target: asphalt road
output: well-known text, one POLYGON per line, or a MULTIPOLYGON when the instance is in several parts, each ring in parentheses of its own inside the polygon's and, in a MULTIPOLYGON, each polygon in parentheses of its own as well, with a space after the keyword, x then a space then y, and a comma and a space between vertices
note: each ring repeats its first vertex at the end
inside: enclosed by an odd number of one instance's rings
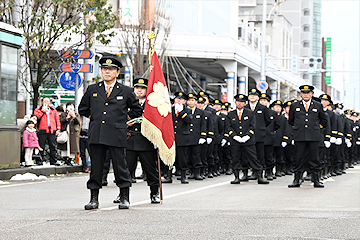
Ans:
POLYGON ((258 185, 255 180, 237 185, 230 185, 233 176, 225 176, 199 181, 190 180, 190 184, 185 185, 176 180, 171 184, 163 184, 164 200, 163 204, 150 204, 149 189, 143 181, 133 184, 130 195, 131 206, 129 210, 121 210, 111 201, 118 195, 118 189, 112 181, 114 176, 109 174, 109 185, 100 191, 100 210, 86 211, 82 209, 89 200, 89 192, 86 188, 87 174, 52 177, 45 181, 12 182, 0 185, 0 239, 360 239, 360 164, 353 169, 348 169, 347 174, 326 180, 324 189, 314 189, 309 182, 304 182, 301 188, 291 189, 286 187, 294 179, 290 176, 281 177, 267 185, 258 185))

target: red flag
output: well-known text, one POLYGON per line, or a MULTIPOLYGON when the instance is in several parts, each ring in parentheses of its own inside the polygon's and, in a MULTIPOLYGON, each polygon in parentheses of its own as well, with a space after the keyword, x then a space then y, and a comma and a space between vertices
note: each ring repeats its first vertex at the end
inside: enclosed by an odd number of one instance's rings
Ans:
POLYGON ((173 165, 175 158, 175 140, 173 126, 171 107, 170 99, 168 90, 161 66, 156 52, 154 52, 151 59, 150 73, 149 76, 147 92, 141 129, 141 133, 154 144, 158 146, 160 159, 167 165, 173 165))

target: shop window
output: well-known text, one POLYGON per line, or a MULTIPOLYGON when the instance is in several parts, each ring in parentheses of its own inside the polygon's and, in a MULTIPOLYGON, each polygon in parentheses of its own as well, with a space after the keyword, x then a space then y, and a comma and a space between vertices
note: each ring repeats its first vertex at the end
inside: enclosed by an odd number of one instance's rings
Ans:
POLYGON ((0 71, 1 74, 0 79, 0 124, 16 124, 17 108, 17 77, 18 55, 18 49, 4 45, 0 45, 1 54, 0 71))

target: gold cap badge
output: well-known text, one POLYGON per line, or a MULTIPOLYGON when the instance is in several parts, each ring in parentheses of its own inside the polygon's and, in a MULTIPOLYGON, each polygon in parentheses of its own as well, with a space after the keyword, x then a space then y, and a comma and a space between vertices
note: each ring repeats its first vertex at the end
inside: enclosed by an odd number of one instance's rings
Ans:
POLYGON ((106 62, 106 64, 110 65, 111 63, 112 65, 112 60, 111 59, 107 59, 106 62))

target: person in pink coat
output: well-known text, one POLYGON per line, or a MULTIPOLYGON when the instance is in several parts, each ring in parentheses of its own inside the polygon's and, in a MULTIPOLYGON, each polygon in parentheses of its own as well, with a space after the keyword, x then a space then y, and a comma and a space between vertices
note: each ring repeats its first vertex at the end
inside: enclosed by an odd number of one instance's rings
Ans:
POLYGON ((41 151, 42 151, 42 149, 39 145, 37 134, 34 123, 32 120, 28 120, 26 123, 26 128, 24 132, 23 133, 23 148, 25 148, 25 166, 30 166, 34 165, 32 158, 34 148, 36 148, 41 151))

